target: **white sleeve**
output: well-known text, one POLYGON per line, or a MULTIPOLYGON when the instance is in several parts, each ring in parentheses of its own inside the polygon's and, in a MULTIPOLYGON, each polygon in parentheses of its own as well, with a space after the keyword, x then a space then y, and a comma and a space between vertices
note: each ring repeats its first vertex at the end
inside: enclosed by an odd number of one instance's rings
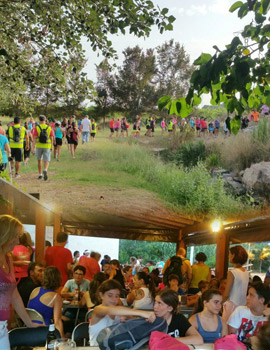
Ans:
POLYGON ((227 322, 228 325, 234 328, 238 329, 241 325, 241 320, 242 318, 240 314, 241 310, 241 308, 237 307, 233 312, 230 317, 228 321, 227 322))

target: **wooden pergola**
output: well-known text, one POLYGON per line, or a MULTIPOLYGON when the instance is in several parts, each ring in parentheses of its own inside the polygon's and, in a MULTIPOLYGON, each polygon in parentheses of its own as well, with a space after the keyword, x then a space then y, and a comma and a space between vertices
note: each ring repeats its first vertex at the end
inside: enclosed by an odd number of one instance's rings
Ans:
POLYGON ((71 210, 67 213, 59 213, 54 208, 50 208, 37 199, 32 195, 20 190, 15 186, 5 180, 0 178, 0 214, 9 214, 14 216, 20 220, 23 224, 35 225, 36 257, 37 262, 43 260, 44 252, 46 226, 53 226, 54 242, 58 232, 61 230, 71 235, 138 240, 172 242, 177 244, 177 248, 195 245, 216 244, 216 275, 219 279, 226 275, 228 264, 228 254, 229 244, 262 241, 270 241, 270 232, 269 228, 270 220, 270 216, 255 218, 248 220, 224 225, 218 233, 212 233, 211 222, 201 222, 174 214, 169 216, 159 215, 156 213, 142 213, 132 211, 132 214, 126 215, 119 213, 119 216, 87 209, 86 212, 80 211, 75 212, 71 210))

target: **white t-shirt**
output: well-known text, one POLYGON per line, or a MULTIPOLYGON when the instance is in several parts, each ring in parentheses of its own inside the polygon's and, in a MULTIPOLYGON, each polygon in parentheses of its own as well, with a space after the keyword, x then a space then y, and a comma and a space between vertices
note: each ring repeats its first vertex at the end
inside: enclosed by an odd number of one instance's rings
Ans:
POLYGON ((229 300, 233 302, 236 306, 246 305, 246 299, 247 291, 248 287, 249 277, 248 271, 242 271, 237 268, 235 268, 229 271, 234 275, 234 280, 231 291, 230 290, 229 300))
POLYGON ((85 118, 84 118, 81 123, 82 127, 82 132, 90 132, 90 129, 89 129, 91 125, 91 123, 89 119, 85 118))
POLYGON ((230 317, 227 323, 230 326, 234 328, 238 329, 237 334, 239 338, 240 341, 242 341, 246 338, 256 335, 261 327, 266 323, 268 322, 268 320, 267 316, 257 316, 253 315, 250 309, 246 306, 238 306, 234 311, 230 317))
POLYGON ((120 322, 120 318, 117 316, 115 316, 115 319, 112 319, 109 315, 105 315, 99 322, 94 325, 92 325, 90 324, 89 328, 89 332, 90 346, 98 346, 97 339, 97 337, 101 330, 102 330, 107 327, 109 327, 120 322))

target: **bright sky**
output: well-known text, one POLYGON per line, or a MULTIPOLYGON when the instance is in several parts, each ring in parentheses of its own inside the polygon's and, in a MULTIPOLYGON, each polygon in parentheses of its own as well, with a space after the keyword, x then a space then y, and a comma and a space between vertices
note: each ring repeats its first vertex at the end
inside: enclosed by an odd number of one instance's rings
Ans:
MULTIPOLYGON (((145 49, 149 48, 153 48, 173 38, 175 41, 179 41, 184 47, 186 51, 190 56, 192 63, 202 53, 214 53, 213 45, 217 45, 220 49, 224 49, 226 44, 229 44, 235 35, 244 28, 244 25, 250 22, 251 17, 240 20, 237 16, 237 11, 233 13, 228 12, 230 7, 237 0, 153 0, 153 2, 161 8, 165 7, 169 9, 169 15, 172 14, 176 19, 173 25, 174 27, 173 31, 166 31, 161 35, 157 29, 153 28, 149 38, 137 38, 131 35, 126 35, 112 36, 113 47, 117 50, 119 57, 118 65, 121 64, 123 57, 121 53, 128 46, 133 47, 137 45, 145 49)), ((97 57, 97 53, 91 52, 91 49, 87 49, 88 64, 86 69, 90 79, 96 81, 95 65, 101 61, 103 57, 97 57)))

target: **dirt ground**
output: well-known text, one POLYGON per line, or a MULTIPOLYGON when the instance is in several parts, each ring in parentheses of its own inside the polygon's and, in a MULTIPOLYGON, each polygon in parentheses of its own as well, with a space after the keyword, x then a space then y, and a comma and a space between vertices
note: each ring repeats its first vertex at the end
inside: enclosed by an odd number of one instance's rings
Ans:
POLYGON ((49 177, 48 181, 38 180, 36 172, 34 173, 23 174, 20 178, 16 179, 16 183, 20 189, 30 193, 39 193, 41 201, 47 206, 58 212, 74 212, 78 213, 90 209, 104 213, 119 215, 122 214, 125 216, 134 213, 137 215, 154 214, 157 216, 162 216, 167 217, 173 214, 167 209, 162 201, 155 193, 144 190, 137 189, 122 189, 110 187, 87 187, 80 185, 70 185, 69 181, 64 179, 53 178, 53 173, 49 172, 49 177))

